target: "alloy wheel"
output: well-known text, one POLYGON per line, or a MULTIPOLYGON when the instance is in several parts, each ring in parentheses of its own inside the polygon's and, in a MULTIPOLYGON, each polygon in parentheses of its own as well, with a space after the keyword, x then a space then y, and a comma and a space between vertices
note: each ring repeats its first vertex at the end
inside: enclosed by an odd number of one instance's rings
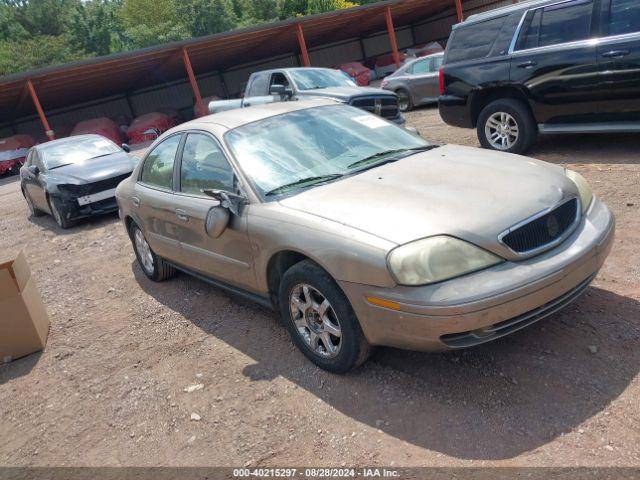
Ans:
POLYGON ((63 225, 63 221, 62 216, 58 209, 53 201, 49 202, 52 214, 57 224, 62 227, 63 225))
POLYGON ((517 123, 513 116, 505 112, 496 112, 487 119, 485 126, 485 135, 487 140, 492 147, 498 150, 507 150, 514 146, 519 137, 519 128, 517 123))
POLYGON ((396 92, 398 99, 398 107, 401 112, 407 112, 409 109, 410 105, 410 101, 409 96, 407 92, 403 90, 398 90, 400 91, 396 92))
POLYGON ((152 253, 150 248, 144 236, 139 228, 135 228, 134 235, 134 241, 137 253, 140 260, 142 264, 142 266, 149 275, 153 274, 154 268, 154 261, 152 253))
POLYGON ((290 298, 290 315, 298 333, 310 349, 316 354, 325 358, 332 358, 337 356, 342 346, 342 329, 336 314, 328 299, 318 290, 305 283, 296 285, 291 291, 290 298))

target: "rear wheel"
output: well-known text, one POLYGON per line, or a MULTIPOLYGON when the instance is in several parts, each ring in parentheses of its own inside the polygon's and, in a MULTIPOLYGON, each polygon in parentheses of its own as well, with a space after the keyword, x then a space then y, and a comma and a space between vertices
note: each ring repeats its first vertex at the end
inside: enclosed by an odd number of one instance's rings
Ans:
POLYGON ((401 112, 406 112, 412 110, 414 106, 413 107, 410 94, 405 88, 401 88, 395 91, 398 98, 398 107, 401 112))
POLYGON ((74 223, 66 217, 59 201, 54 197, 47 197, 48 205, 49 203, 50 210, 54 219, 60 228, 65 229, 70 228, 74 223))
POLYGON ((477 123, 477 134, 481 145, 485 148, 511 153, 524 153, 533 143, 537 135, 537 127, 535 121, 528 108, 523 102, 515 99, 500 99, 492 102, 481 111, 477 123))
POLYGON ((141 229, 134 223, 132 223, 129 230, 130 235, 136 257, 138 262, 146 276, 153 281, 159 282, 170 278, 175 275, 175 269, 162 258, 156 255, 150 247, 141 229))
POLYGON ((365 338, 355 314, 347 298, 329 274, 313 262, 306 260, 295 265, 285 272, 280 285, 279 302, 282 319, 294 342, 304 355, 321 368, 336 373, 344 373, 360 365, 368 358, 371 348, 365 338))

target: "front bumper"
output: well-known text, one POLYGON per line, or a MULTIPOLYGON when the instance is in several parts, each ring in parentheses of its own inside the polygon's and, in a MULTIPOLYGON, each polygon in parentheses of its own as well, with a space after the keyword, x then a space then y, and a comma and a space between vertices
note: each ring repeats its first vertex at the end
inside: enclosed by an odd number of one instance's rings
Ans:
POLYGON ((556 248, 529 259, 517 262, 505 262, 494 267, 448 281, 421 287, 405 287, 383 288, 340 281, 341 287, 351 302, 366 337, 371 344, 418 350, 442 350, 468 347, 496 339, 525 327, 555 312, 579 296, 598 272, 611 248, 615 227, 614 217, 606 206, 595 197, 591 207, 571 236, 556 248), (367 301, 367 296, 390 300, 400 305, 400 311, 373 305, 367 301))
POLYGON ((118 211, 118 206, 115 197, 112 197, 84 205, 79 205, 77 198, 67 195, 57 197, 59 201, 59 207, 61 215, 70 220, 78 220, 89 217, 107 214, 118 211))

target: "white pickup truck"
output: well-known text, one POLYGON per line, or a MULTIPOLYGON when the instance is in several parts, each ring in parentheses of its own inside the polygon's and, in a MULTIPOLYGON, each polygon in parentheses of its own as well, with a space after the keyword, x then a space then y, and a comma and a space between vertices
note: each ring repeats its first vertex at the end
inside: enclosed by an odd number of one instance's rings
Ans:
POLYGON ((294 101, 309 98, 331 98, 337 101, 354 106, 378 115, 397 124, 403 124, 405 120, 398 108, 398 100, 395 93, 381 89, 366 87, 358 87, 348 76, 337 70, 322 68, 284 68, 257 72, 253 73, 248 80, 243 98, 237 99, 211 101, 208 106, 209 112, 214 113, 256 105, 284 101, 294 101))

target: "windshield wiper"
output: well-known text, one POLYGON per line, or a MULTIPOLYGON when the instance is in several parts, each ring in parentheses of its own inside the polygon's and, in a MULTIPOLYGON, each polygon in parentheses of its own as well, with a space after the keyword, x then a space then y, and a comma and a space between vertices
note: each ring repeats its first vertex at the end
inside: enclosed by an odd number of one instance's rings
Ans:
MULTIPOLYGON (((430 150, 439 146, 437 145, 425 145, 423 146, 410 148, 392 149, 380 152, 374 154, 352 163, 347 166, 349 169, 357 167, 374 161, 380 158, 385 157, 396 154, 407 153, 410 155, 415 152, 424 151, 430 150)), ((398 160, 405 157, 395 157, 383 163, 387 163, 398 160)))
POLYGON ((339 178, 343 176, 343 174, 339 174, 331 174, 319 176, 314 176, 300 179, 291 183, 280 186, 265 193, 265 196, 270 196, 279 194, 284 192, 292 188, 299 187, 303 187, 308 186, 315 185, 339 178))

